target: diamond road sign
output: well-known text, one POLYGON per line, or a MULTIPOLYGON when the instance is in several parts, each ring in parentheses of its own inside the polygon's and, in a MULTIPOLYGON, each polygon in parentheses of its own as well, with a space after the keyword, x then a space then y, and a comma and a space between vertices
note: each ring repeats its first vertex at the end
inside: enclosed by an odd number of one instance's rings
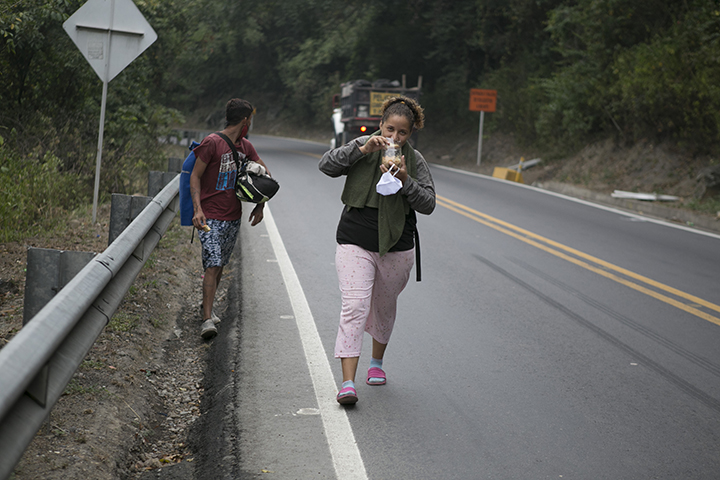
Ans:
POLYGON ((103 82, 109 82, 152 44, 157 39, 157 35, 132 0, 89 0, 64 23, 63 27, 103 82))

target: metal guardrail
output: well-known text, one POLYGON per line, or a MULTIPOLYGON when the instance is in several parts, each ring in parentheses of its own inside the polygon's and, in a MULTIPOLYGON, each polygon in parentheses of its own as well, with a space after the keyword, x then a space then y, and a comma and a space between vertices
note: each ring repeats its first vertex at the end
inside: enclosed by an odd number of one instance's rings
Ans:
POLYGON ((104 252, 96 256, 28 322, 0 352, 0 479, 7 479, 88 352, 113 315, 145 263, 174 218, 179 208, 179 175, 176 175, 104 252))

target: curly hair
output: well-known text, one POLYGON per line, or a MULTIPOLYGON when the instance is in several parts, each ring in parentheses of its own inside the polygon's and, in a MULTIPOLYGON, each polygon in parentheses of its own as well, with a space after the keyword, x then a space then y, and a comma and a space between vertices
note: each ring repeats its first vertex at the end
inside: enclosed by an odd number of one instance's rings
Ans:
POLYGON ((416 130, 421 130, 424 126, 424 117, 423 108, 413 99, 403 96, 394 96, 386 99, 381 107, 382 123, 391 115, 395 115, 405 117, 416 130))

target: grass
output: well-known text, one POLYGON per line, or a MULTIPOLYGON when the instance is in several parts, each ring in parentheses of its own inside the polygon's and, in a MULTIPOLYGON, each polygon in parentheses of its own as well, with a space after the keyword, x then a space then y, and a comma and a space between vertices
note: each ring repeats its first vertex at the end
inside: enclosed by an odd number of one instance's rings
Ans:
POLYGON ((91 360, 86 360, 81 363, 80 367, 81 369, 92 370, 90 369, 97 370, 101 370, 105 368, 105 363, 101 361, 91 360))
POLYGON ((720 215, 720 195, 702 200, 693 199, 685 205, 691 209, 699 212, 720 215))
POLYGON ((109 331, 118 332, 123 332, 125 333, 133 331, 140 323, 140 317, 138 316, 123 312, 117 312, 112 318, 106 327, 109 331))
POLYGON ((78 395, 85 394, 96 395, 107 392, 106 389, 97 385, 90 385, 86 386, 81 384, 77 379, 72 378, 64 390, 63 395, 78 395))
POLYGON ((153 327, 155 328, 159 328, 167 324, 167 320, 166 319, 158 318, 151 318, 150 321, 153 327))
POLYGON ((153 269, 156 267, 157 263, 157 256, 155 251, 153 249, 153 251, 149 257, 145 264, 145 267, 149 269, 153 269))
POLYGON ((191 230, 187 227, 181 227, 179 219, 179 214, 174 219, 161 239, 158 246, 161 248, 173 248, 175 245, 180 244, 185 237, 189 239, 191 230))

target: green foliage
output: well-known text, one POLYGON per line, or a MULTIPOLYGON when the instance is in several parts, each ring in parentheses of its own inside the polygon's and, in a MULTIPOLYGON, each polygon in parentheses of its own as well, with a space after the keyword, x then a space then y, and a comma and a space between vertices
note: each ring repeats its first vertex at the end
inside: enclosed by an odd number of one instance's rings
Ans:
POLYGON ((718 52, 720 48, 720 7, 713 8, 706 2, 696 2, 695 6, 663 35, 658 35, 648 42, 635 45, 621 53, 614 64, 614 73, 617 79, 611 91, 619 103, 616 108, 626 129, 631 131, 635 137, 643 136, 672 135, 678 140, 700 144, 707 142, 716 143, 720 138, 720 73, 718 52))
POLYGON ((595 83, 595 76, 585 71, 588 66, 582 63, 577 63, 557 72, 549 79, 540 79, 538 83, 545 93, 547 100, 540 105, 536 127, 539 137, 549 146, 565 144, 570 144, 571 148, 576 147, 573 143, 581 141, 597 128, 601 118, 600 113, 593 108, 592 95, 596 89, 595 83))
POLYGON ((76 49, 62 27, 62 22, 84 2, 60 0, 26 0, 12 3, 0 11, 0 90, 0 96, 4 99, 2 109, 15 109, 18 115, 0 117, 3 121, 10 120, 22 121, 37 110, 45 113, 58 109, 75 109, 76 101, 82 103, 90 76, 84 64, 85 60, 77 55, 76 49))
POLYGON ((631 141, 646 137, 660 139, 673 138, 677 141, 691 141, 696 149, 707 143, 718 143, 718 114, 720 67, 717 58, 720 8, 714 0, 672 3, 659 0, 628 1, 622 0, 585 0, 573 5, 556 8, 549 13, 548 30, 563 60, 558 69, 540 83, 545 90, 547 102, 541 105, 537 125, 539 134, 552 143, 579 143, 598 133, 614 133, 624 140, 631 141))
POLYGON ((41 157, 37 155, 22 157, 12 152, 0 142, 0 209, 0 242, 17 241, 27 234, 34 234, 53 227, 60 221, 63 213, 87 200, 89 192, 78 182, 78 177, 61 171, 62 161, 50 153, 46 153, 41 157))
MULTIPOLYGON (((45 170, 25 174, 25 178, 39 176, 40 186, 34 188, 15 186, 10 204, 22 209, 12 216, 26 218, 21 225, 37 226, 38 218, 50 219, 49 208, 71 209, 80 201, 88 201, 92 189, 96 161, 102 84, 62 27, 62 23, 82 5, 85 1, 51 0, 23 0, 0 5, 0 99, 0 133, 5 139, 2 162, 12 170, 30 171, 33 165, 44 165, 45 170), (33 197, 39 187, 46 188, 47 205, 40 208, 35 205, 38 200, 33 197), (73 174, 75 179, 57 181, 59 173, 73 174), (53 177, 53 183, 44 183, 47 177, 53 177)), ((143 191, 149 169, 164 170, 166 161, 157 138, 168 132, 169 125, 183 121, 179 113, 158 103, 164 70, 172 59, 162 55, 142 55, 113 80, 109 87, 100 183, 101 200, 109 198, 110 193, 135 193, 143 191)), ((177 15, 163 2, 143 2, 142 7, 160 15, 170 15, 166 22, 172 25, 177 15)), ((169 51, 178 52, 178 46, 159 43, 169 51)), ((179 21, 179 28, 188 25, 179 21)), ((11 222, 6 215, 2 222, 11 222)), ((14 236, 6 232, 6 239, 14 236)))

